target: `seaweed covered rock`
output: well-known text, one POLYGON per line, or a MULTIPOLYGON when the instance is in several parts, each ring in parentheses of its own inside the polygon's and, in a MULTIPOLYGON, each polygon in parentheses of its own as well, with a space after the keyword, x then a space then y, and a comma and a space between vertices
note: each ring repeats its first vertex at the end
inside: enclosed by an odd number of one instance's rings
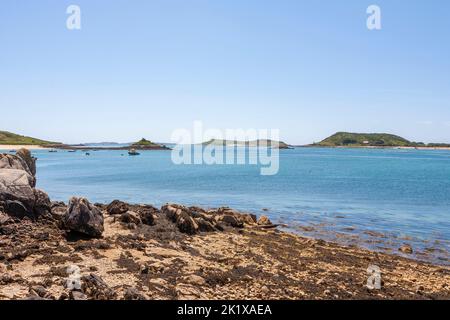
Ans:
POLYGON ((158 209, 150 205, 142 205, 136 210, 143 224, 148 225, 150 226, 155 225, 155 217, 158 215, 159 211, 158 209))
POLYGON ((91 204, 86 198, 80 198, 72 197, 69 202, 68 208, 65 214, 62 218, 62 223, 64 228, 73 231, 81 233, 93 237, 100 237, 104 230, 104 221, 102 213, 99 209, 91 204))
POLYGON ((168 219, 175 223, 181 232, 189 234, 194 234, 200 232, 206 232, 223 231, 225 227, 234 228, 243 228, 247 226, 257 226, 257 221, 256 216, 252 214, 242 213, 226 207, 215 210, 206 210, 196 207, 186 207, 174 204, 167 204, 161 208, 163 214, 165 214, 168 219))
POLYGON ((197 223, 191 215, 188 208, 183 206, 175 205, 166 205, 162 207, 162 211, 165 216, 170 220, 175 223, 180 231, 184 233, 192 235, 197 233, 199 231, 199 227, 197 223))

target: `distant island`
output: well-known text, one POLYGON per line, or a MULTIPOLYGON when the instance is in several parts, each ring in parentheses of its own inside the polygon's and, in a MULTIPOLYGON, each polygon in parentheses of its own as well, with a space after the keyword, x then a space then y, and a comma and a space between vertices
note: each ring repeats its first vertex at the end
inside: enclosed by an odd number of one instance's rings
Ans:
POLYGON ((169 150, 171 149, 162 144, 158 144, 144 138, 128 145, 121 145, 115 142, 107 143, 101 143, 79 144, 71 145, 58 142, 54 142, 21 135, 5 131, 0 131, 0 149, 16 149, 24 147, 30 149, 39 149, 43 148, 50 149, 73 150, 127 150, 131 149, 140 150, 169 150))
POLYGON ((39 139, 31 137, 20 135, 5 131, 0 131, 0 145, 25 145, 40 146, 51 145, 60 144, 58 143, 39 139))
POLYGON ((393 147, 416 148, 449 148, 450 144, 440 143, 432 143, 426 144, 422 142, 413 142, 396 135, 384 133, 360 133, 338 132, 318 143, 314 143, 308 146, 333 147, 393 147))
POLYGON ((131 144, 131 147, 137 149, 138 149, 157 148, 163 146, 159 144, 157 144, 144 138, 143 138, 139 141, 131 144))
MULTIPOLYGON (((385 133, 361 133, 337 132, 331 136, 317 143, 308 144, 296 147, 330 147, 365 148, 405 148, 428 149, 450 149, 450 143, 427 143, 410 141, 397 135, 385 133)), ((127 144, 121 144, 114 142, 72 144, 72 145, 49 141, 21 135, 5 131, 0 131, 0 147, 4 149, 17 149, 22 147, 26 147, 30 149, 38 149, 43 148, 69 150, 127 150, 131 149, 140 150, 172 150, 164 144, 153 142, 144 138, 136 142, 132 142, 127 144)), ((295 147, 282 141, 278 141, 267 139, 261 139, 249 141, 230 140, 220 139, 211 139, 211 140, 201 143, 204 147, 210 145, 232 147, 256 147, 286 149, 291 149, 295 147)))
POLYGON ((155 143, 149 140, 143 138, 137 142, 131 143, 128 145, 120 145, 117 143, 111 143, 111 145, 93 144, 89 144, 67 145, 63 144, 57 145, 49 145, 49 147, 57 149, 76 150, 128 150, 132 149, 137 150, 172 150, 164 145, 155 143))
POLYGON ((204 146, 211 145, 231 147, 235 146, 246 147, 261 147, 266 148, 287 149, 291 149, 292 147, 284 142, 266 139, 261 139, 250 141, 227 140, 219 139, 212 139, 202 143, 204 146))

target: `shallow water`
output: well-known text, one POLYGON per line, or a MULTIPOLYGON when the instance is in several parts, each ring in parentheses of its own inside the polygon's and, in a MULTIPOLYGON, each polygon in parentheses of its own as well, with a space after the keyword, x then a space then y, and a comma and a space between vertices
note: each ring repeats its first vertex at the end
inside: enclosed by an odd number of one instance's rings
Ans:
POLYGON ((136 157, 130 157, 123 151, 97 151, 88 156, 83 152, 69 153, 65 151, 50 153, 45 150, 32 151, 38 159, 38 187, 48 192, 52 200, 68 200, 72 195, 84 196, 93 202, 109 202, 115 198, 134 203, 150 203, 158 206, 170 202, 208 207, 227 206, 259 214, 266 214, 275 222, 286 223, 292 229, 303 234, 383 250, 392 249, 394 253, 401 243, 410 243, 417 253, 416 257, 448 264, 448 254, 450 250, 450 151, 425 150, 297 148, 293 150, 280 150, 280 172, 274 176, 260 176, 259 167, 247 165, 219 165, 215 166, 173 165, 170 151, 147 151, 136 157), (381 233, 375 236, 371 232, 381 233))

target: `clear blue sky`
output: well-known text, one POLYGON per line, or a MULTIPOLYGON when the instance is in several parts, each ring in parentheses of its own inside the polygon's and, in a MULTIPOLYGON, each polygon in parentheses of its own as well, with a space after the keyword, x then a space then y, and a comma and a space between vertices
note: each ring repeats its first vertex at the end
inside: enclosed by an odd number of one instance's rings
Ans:
POLYGON ((179 128, 191 128, 193 120, 201 120, 211 128, 280 128, 282 139, 290 143, 308 143, 319 140, 337 131, 376 132, 392 132, 417 141, 450 142, 450 2, 446 0, 385 1, 373 0, 143 0, 52 0, 1 0, 0 8, 0 129, 68 143, 99 141, 132 141, 144 136, 155 141, 169 141, 172 130, 179 128), (71 4, 80 5, 82 12, 82 31, 66 30, 66 7, 71 4), (382 8, 382 31, 369 31, 366 27, 366 8, 373 3, 382 8))

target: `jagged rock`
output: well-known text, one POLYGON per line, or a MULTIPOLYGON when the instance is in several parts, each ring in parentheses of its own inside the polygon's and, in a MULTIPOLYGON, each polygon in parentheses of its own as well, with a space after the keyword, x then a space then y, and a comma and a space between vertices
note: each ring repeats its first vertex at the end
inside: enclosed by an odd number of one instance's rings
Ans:
POLYGON ((198 225, 199 231, 206 232, 212 232, 217 230, 213 224, 203 218, 199 217, 200 218, 195 218, 195 222, 196 221, 198 225))
POLYGON ((264 215, 259 218, 257 223, 259 224, 257 225, 265 226, 272 225, 272 223, 267 216, 264 215))
POLYGON ((199 231, 199 227, 197 223, 187 212, 183 211, 177 216, 176 223, 178 228, 181 232, 192 235, 197 233, 199 231))
POLYGON ((168 205, 164 205, 161 209, 163 213, 164 214, 165 214, 167 218, 173 222, 175 222, 179 213, 181 213, 183 207, 178 205, 172 204, 166 204, 168 205))
MULTIPOLYGON (((19 201, 23 206, 28 214, 32 216, 35 200, 35 196, 32 185, 33 183, 33 177, 24 170, 14 169, 9 169, 7 170, 0 170, 0 202, 15 201, 19 201)), ((9 214, 20 218, 24 216, 22 211, 16 212, 10 210, 16 208, 14 207, 8 208, 7 204, 4 210, 9 214)))
POLYGON ((106 210, 107 207, 108 206, 101 203, 96 202, 95 204, 94 202, 94 206, 98 207, 100 210, 106 210))
POLYGON ((52 209, 58 207, 66 207, 66 204, 62 201, 52 201, 51 203, 51 207, 52 209))
POLYGON ((118 200, 114 200, 107 206, 107 210, 108 214, 112 215, 116 215, 126 213, 129 209, 129 207, 127 203, 118 200))
POLYGON ((82 277, 82 291, 90 298, 97 300, 112 300, 116 298, 116 294, 103 280, 103 279, 96 275, 91 273, 90 275, 82 277))
POLYGON ((141 219, 137 213, 130 211, 129 211, 122 214, 118 217, 118 220, 123 223, 132 224, 138 225, 143 223, 142 222, 141 219))
POLYGON ((30 185, 33 189, 34 188, 36 184, 35 172, 35 167, 34 165, 34 169, 30 169, 26 161, 21 157, 17 155, 4 154, 0 154, 0 172, 8 170, 17 170, 22 171, 28 174, 29 178, 30 185))
POLYGON ((237 211, 227 207, 222 207, 217 210, 216 220, 223 222, 228 225, 236 228, 240 228, 244 227, 244 224, 253 225, 257 223, 256 215, 252 214, 241 213, 237 211))
POLYGON ((100 210, 91 204, 87 199, 83 198, 78 198, 74 197, 69 200, 69 206, 65 214, 62 219, 63 225, 66 229, 73 231, 79 232, 93 237, 100 237, 104 230, 104 221, 103 216, 100 210))
POLYGON ((27 217, 33 220, 44 214, 49 214, 51 205, 48 196, 45 192, 35 189, 36 181, 35 175, 36 173, 36 160, 27 149, 21 149, 14 155, 0 154, 0 201, 3 205, 5 212, 11 216, 21 219, 27 217))
POLYGON ((220 216, 219 220, 228 225, 237 228, 243 228, 244 226, 243 222, 237 216, 228 214, 227 214, 220 216))
POLYGON ((26 164, 28 168, 28 172, 33 176, 37 175, 36 174, 36 158, 32 157, 31 152, 27 149, 21 148, 16 152, 16 156, 20 157, 26 164))
POLYGON ((124 300, 148 300, 148 298, 146 295, 142 294, 135 288, 127 288, 124 295, 124 300))
POLYGON ((244 223, 251 225, 252 225, 257 223, 257 219, 256 215, 252 214, 241 214, 241 217, 244 223))
POLYGON ((34 212, 36 216, 46 215, 51 213, 51 207, 52 205, 50 200, 47 194, 43 191, 38 189, 34 189, 35 201, 34 208, 34 212))
POLYGON ((67 207, 65 203, 61 201, 55 201, 51 202, 51 212, 52 217, 58 221, 62 220, 62 218, 65 214, 67 210, 67 207))
POLYGON ((155 224, 155 216, 159 211, 158 209, 152 206, 142 206, 142 207, 138 209, 138 213, 141 220, 143 224, 149 225, 151 226, 155 224))
POLYGON ((169 204, 162 207, 162 211, 166 216, 170 220, 175 223, 180 231, 184 233, 192 235, 197 233, 199 231, 199 227, 196 221, 191 216, 188 208, 186 207, 173 204, 169 204))
MULTIPOLYGON (((197 207, 186 207, 174 204, 167 204, 161 208, 162 213, 165 214, 168 219, 176 223, 180 231, 190 234, 194 234, 200 231, 204 232, 223 231, 225 226, 236 228, 243 228, 247 225, 256 225, 257 219, 255 215, 251 214, 241 213, 227 207, 223 207, 216 210, 211 210, 207 211, 197 207)), ((271 226, 275 227, 264 215, 260 223, 266 223, 265 227, 271 226)))
POLYGON ((4 206, 6 210, 7 213, 11 216, 17 218, 22 219, 31 215, 29 209, 28 209, 24 206, 22 202, 18 201, 12 201, 8 200, 4 202, 4 206))

